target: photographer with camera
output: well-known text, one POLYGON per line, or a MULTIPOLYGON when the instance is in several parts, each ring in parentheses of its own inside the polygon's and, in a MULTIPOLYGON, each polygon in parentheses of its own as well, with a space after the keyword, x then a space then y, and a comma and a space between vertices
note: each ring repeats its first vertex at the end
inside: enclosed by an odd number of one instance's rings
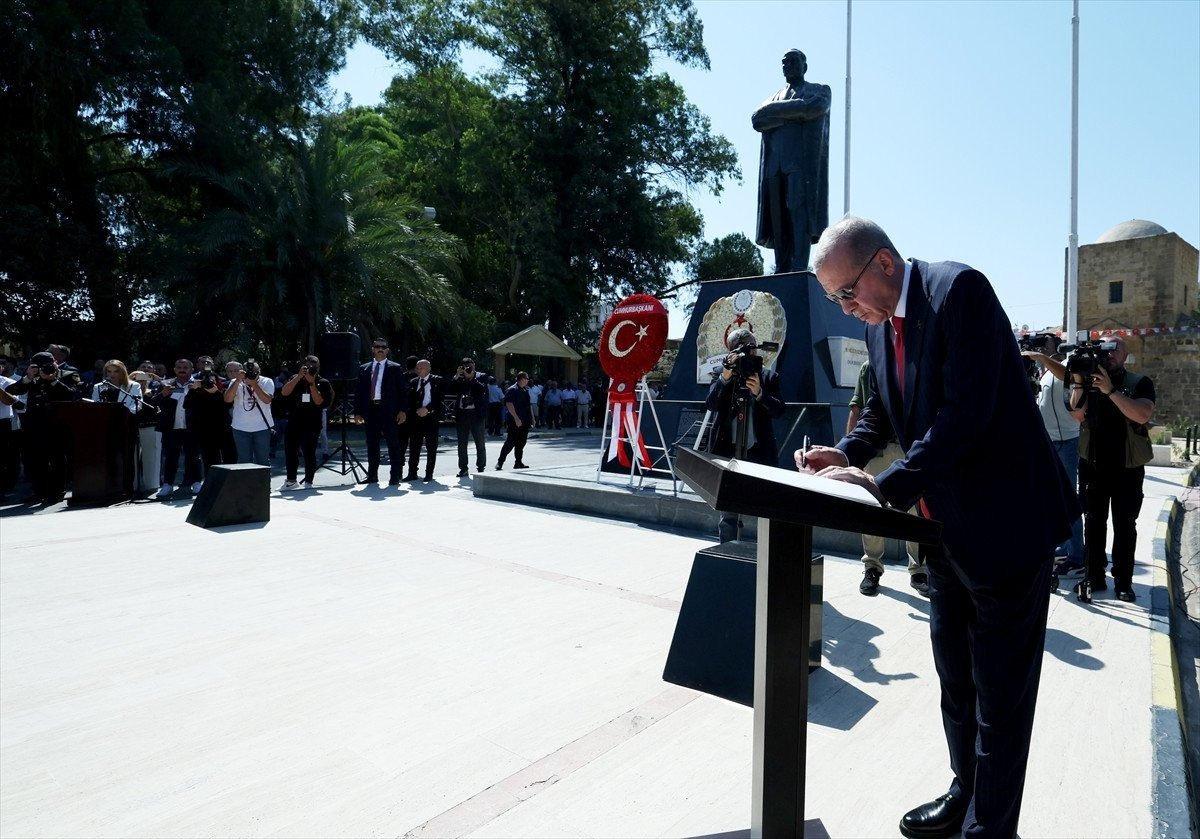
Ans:
MULTIPOLYGON (((778 466, 778 450, 772 422, 781 417, 784 411, 779 374, 764 369, 757 339, 749 329, 739 328, 730 332, 726 342, 730 352, 725 358, 722 372, 712 383, 706 401, 706 408, 714 413, 713 427, 710 433, 710 452, 721 457, 733 457, 771 466, 778 466)), ((732 541, 739 538, 743 526, 739 515, 722 513, 718 528, 720 542, 732 541)))
MULTIPOLYGON (((1026 336, 1019 341, 1023 357, 1041 366, 1044 371, 1038 378, 1037 406, 1051 443, 1066 472, 1072 487, 1076 488, 1082 507, 1084 503, 1084 494, 1080 491, 1079 470, 1079 445, 1080 423, 1068 408, 1064 380, 1066 376, 1065 357, 1059 350, 1059 341, 1052 335, 1026 336)), ((1082 571, 1084 567, 1083 519, 1077 515, 1072 521, 1070 538, 1055 549, 1056 562, 1053 574, 1060 576, 1082 571)))
POLYGON ((302 363, 299 372, 290 378, 280 389, 280 405, 289 404, 290 412, 284 441, 285 453, 286 478, 281 490, 311 489, 318 464, 316 453, 317 442, 321 432, 324 411, 333 405, 334 395, 331 383, 320 375, 319 358, 309 354, 302 363), (299 453, 302 449, 305 461, 305 478, 303 483, 297 483, 299 453))
POLYGON ((25 464, 35 497, 47 504, 60 501, 65 493, 67 454, 61 434, 52 422, 51 403, 73 401, 78 398, 78 388, 62 380, 53 355, 48 352, 39 352, 34 355, 23 377, 6 388, 9 396, 21 396, 26 408, 22 418, 22 427, 25 439, 25 464))
POLYGON ((1070 348, 1064 365, 1069 389, 1069 406, 1081 424, 1079 437, 1080 479, 1086 485, 1084 530, 1087 559, 1087 577, 1079 589, 1080 599, 1090 599, 1090 592, 1107 590, 1105 577, 1107 524, 1110 508, 1113 522, 1112 571, 1116 596, 1125 603, 1136 600, 1132 587, 1137 518, 1143 501, 1144 466, 1153 458, 1148 426, 1155 410, 1155 390, 1151 378, 1125 369, 1128 352, 1121 338, 1103 342, 1087 342, 1070 348))
POLYGON ((483 472, 486 467, 485 427, 489 402, 489 393, 485 375, 476 371, 475 361, 468 357, 462 359, 454 377, 445 383, 444 393, 455 396, 455 413, 459 471, 457 477, 468 476, 468 438, 473 438, 476 450, 476 467, 478 472, 483 472))
MULTIPOLYGON (((227 429, 228 412, 222 395, 228 383, 217 374, 213 358, 201 355, 196 361, 196 372, 191 376, 184 402, 189 427, 203 467, 203 477, 207 478, 211 467, 226 462, 223 451, 227 429)), ((192 484, 191 491, 197 495, 203 483, 200 479, 192 484)))
POLYGON ((239 463, 254 463, 264 466, 270 466, 269 454, 270 439, 275 430, 270 409, 275 390, 274 381, 261 373, 260 365, 253 359, 249 359, 241 370, 237 371, 225 391, 224 401, 232 406, 231 425, 239 463))

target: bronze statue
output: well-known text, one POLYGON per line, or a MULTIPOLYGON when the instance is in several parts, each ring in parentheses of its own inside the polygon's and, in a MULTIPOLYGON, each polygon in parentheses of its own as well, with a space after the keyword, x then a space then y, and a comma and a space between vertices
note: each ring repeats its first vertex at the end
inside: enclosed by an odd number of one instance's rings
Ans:
POLYGON ((828 224, 828 155, 831 91, 830 86, 803 81, 807 66, 805 54, 793 48, 782 59, 783 72, 788 84, 760 106, 752 115, 752 126, 762 134, 756 243, 775 251, 775 273, 807 270, 810 249, 828 224))

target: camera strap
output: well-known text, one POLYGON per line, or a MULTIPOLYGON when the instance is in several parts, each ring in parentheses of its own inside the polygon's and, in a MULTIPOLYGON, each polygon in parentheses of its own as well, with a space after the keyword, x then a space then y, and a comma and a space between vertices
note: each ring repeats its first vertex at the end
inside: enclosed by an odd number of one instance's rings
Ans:
POLYGON ((276 432, 274 425, 269 421, 267 419, 260 403, 258 399, 251 394, 251 398, 253 398, 255 405, 264 421, 264 422, 273 436, 276 432))

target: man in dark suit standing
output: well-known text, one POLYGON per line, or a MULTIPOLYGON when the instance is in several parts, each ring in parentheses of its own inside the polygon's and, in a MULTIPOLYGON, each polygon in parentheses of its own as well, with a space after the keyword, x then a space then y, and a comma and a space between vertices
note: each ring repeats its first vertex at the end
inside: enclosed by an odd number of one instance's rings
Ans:
POLYGON ((426 450, 426 464, 424 482, 432 482, 436 459, 439 423, 441 414, 444 383, 441 377, 431 373, 431 362, 423 359, 416 363, 416 375, 411 383, 408 394, 409 447, 409 470, 405 480, 416 481, 422 443, 426 450))
POLYGON ((365 421, 368 456, 368 473, 364 483, 377 484, 380 455, 380 435, 386 440, 389 457, 389 486, 398 485, 404 468, 404 449, 399 442, 399 426, 406 422, 406 407, 403 368, 387 358, 391 347, 385 339, 376 339, 372 345, 374 360, 361 366, 356 386, 355 407, 355 422, 360 423, 365 421))
POLYGON ((814 270, 828 298, 867 324, 866 337, 877 384, 852 431, 835 448, 819 447, 806 452, 806 470, 864 486, 892 507, 905 510, 917 503, 923 514, 943 523, 943 546, 928 553, 931 641, 941 688, 941 709, 954 778, 946 794, 903 815, 899 832, 912 837, 1014 837, 1017 829, 1044 645, 1053 547, 1066 536, 1079 505, 1037 412, 1008 319, 986 277, 963 263, 904 261, 882 229, 865 219, 847 217, 824 232, 814 253, 814 270), (888 419, 906 455, 873 479, 860 468, 885 446, 884 417, 888 419))

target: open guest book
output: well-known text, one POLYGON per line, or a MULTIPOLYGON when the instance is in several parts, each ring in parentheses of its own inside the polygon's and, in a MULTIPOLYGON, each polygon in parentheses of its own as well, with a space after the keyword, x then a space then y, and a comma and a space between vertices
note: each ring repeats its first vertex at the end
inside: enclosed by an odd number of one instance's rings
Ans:
POLYGON ((877 499, 867 490, 860 486, 811 474, 734 459, 726 459, 714 457, 713 462, 737 473, 814 492, 871 505, 877 507, 881 506, 877 499))

